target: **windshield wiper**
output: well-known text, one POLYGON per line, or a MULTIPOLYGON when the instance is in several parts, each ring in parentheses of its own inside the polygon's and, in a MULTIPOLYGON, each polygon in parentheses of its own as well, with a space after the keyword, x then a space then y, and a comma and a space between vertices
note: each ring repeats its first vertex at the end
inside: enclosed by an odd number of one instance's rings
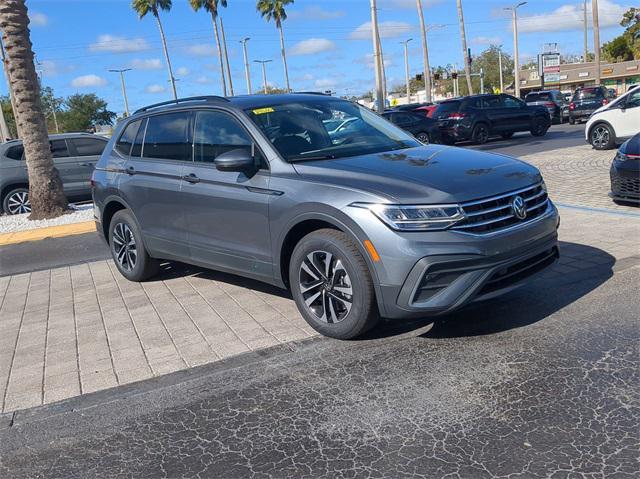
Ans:
POLYGON ((287 159, 290 161, 296 162, 301 161, 312 161, 319 160, 336 159, 335 155, 328 154, 326 155, 316 155, 312 156, 300 155, 292 156, 287 159))

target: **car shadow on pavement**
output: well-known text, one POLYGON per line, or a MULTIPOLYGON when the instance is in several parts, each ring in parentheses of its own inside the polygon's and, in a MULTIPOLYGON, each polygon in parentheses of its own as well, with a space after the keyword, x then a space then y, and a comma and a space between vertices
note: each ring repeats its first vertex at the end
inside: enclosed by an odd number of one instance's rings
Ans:
POLYGON ((455 312, 441 316, 408 321, 396 320, 387 320, 362 339, 372 339, 395 336, 415 331, 422 337, 434 339, 488 335, 527 326, 542 320, 581 298, 604 283, 613 275, 614 257, 601 249, 577 243, 560 242, 560 260, 549 269, 539 274, 519 288, 497 298, 471 304, 455 312), (425 332, 416 331, 430 325, 431 329, 425 332))

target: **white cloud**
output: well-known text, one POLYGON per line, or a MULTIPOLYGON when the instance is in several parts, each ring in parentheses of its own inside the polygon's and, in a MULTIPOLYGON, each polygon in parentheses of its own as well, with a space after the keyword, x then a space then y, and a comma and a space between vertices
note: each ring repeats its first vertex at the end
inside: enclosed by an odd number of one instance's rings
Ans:
POLYGON ((163 68, 163 62, 159 59, 134 59, 130 62, 130 66, 135 69, 142 70, 157 70, 163 68))
POLYGON ((334 42, 323 38, 313 38, 301 41, 295 44, 289 51, 291 55, 304 55, 315 54, 333 50, 337 47, 334 42))
POLYGON ((106 79, 94 74, 89 74, 87 75, 81 76, 74 78, 71 82, 71 86, 77 88, 92 88, 104 86, 108 83, 106 79))
MULTIPOLYGON (((582 30, 584 25, 582 2, 578 3, 564 5, 548 13, 526 16, 521 11, 518 20, 518 30, 523 33, 528 32, 582 30)), ((600 0, 598 4, 599 18, 599 23, 601 28, 617 26, 625 12, 630 7, 618 4, 610 0, 600 0)), ((588 22, 591 23, 592 13, 591 3, 587 3, 588 22)))
POLYGON ((145 88, 145 92, 147 93, 154 94, 162 93, 167 91, 167 89, 165 86, 158 84, 150 84, 145 88))
MULTIPOLYGON (((410 9, 414 10, 418 8, 415 0, 384 0, 380 2, 382 6, 390 6, 395 8, 406 9, 410 9)), ((445 0, 423 0, 422 5, 423 9, 431 6, 435 4, 443 2, 445 0)))
MULTIPOLYGON (((355 60, 356 63, 364 64, 369 68, 373 69, 374 65, 374 60, 373 62, 374 54, 370 53, 362 57, 355 60)), ((387 56, 386 56, 383 51, 384 63, 385 69, 394 65, 393 61, 387 56)))
POLYGON ((48 77, 57 76, 59 72, 59 68, 57 63, 51 60, 43 60, 37 65, 37 69, 41 69, 44 76, 48 77))
POLYGON ((30 24, 33 26, 46 26, 48 23, 48 18, 45 14, 37 12, 34 11, 29 13, 30 24))
POLYGON ((208 84, 212 83, 212 82, 211 78, 210 78, 205 75, 201 75, 195 79, 195 82, 199 84, 208 84))
POLYGON ((129 38, 122 36, 118 36, 107 34, 98 36, 97 42, 90 44, 89 51, 96 52, 125 53, 143 51, 149 49, 149 46, 147 42, 144 38, 129 38))
POLYGON ((305 8, 305 10, 293 11, 287 15, 289 19, 323 20, 327 20, 339 18, 344 16, 346 12, 339 10, 325 10, 321 7, 313 5, 305 8))
POLYGON ((502 41, 501 37, 495 36, 496 37, 479 36, 471 39, 471 43, 475 45, 499 45, 503 42, 502 41))
POLYGON ((321 88, 327 88, 335 86, 338 83, 334 80, 336 79, 326 78, 320 78, 322 79, 317 79, 314 83, 316 87, 321 88))
MULTIPOLYGON (((381 38, 392 38, 402 36, 412 31, 414 27, 410 24, 404 22, 390 21, 384 21, 378 23, 379 34, 381 38)), ((366 22, 357 27, 350 35, 350 39, 365 40, 372 40, 372 35, 371 22, 366 22)))
POLYGON ((192 56, 217 56, 217 49, 211 44, 197 44, 193 45, 185 47, 185 53, 192 56))
POLYGON ((189 75, 190 71, 187 67, 180 67, 176 70, 176 74, 180 76, 185 76, 189 75))

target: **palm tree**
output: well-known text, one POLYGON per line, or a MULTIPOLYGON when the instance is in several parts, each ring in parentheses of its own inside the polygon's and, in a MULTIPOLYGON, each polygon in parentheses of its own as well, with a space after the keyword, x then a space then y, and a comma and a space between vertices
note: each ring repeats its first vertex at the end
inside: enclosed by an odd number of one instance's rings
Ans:
POLYGON ((225 76, 225 71, 223 61, 223 57, 221 44, 219 36, 218 23, 217 19, 218 17, 218 4, 219 4, 226 8, 227 4, 227 0, 189 0, 190 3, 195 12, 202 8, 206 11, 210 13, 212 20, 216 45, 220 66, 221 82, 223 95, 227 97, 227 90, 225 76))
POLYGON ((168 11, 172 8, 172 0, 132 0, 132 7, 138 14, 140 19, 147 15, 147 13, 151 12, 157 22, 160 33, 163 49, 167 65, 169 76, 169 80, 171 84, 174 98, 177 100, 177 94, 175 82, 175 78, 173 74, 172 68, 168 52, 166 40, 163 28, 159 16, 159 10, 168 11))
POLYGON ((469 95, 473 95, 473 89, 471 81, 471 74, 468 51, 466 39, 464 20, 461 0, 457 0, 458 19, 459 19, 461 41, 463 52, 465 74, 467 85, 468 90, 467 92, 469 95))
POLYGON ((268 21, 274 20, 279 31, 280 37, 281 52, 284 68, 286 88, 287 92, 291 91, 289 80, 283 34, 282 23, 287 17, 284 7, 289 4, 294 3, 294 0, 257 0, 257 9, 264 18, 268 21))
POLYGON ((31 205, 30 219, 54 218, 64 213, 68 205, 57 169, 54 166, 50 149, 45 117, 42 107, 40 95, 40 88, 36 73, 29 28, 29 20, 24 0, 1 0, 0 5, 0 27, 4 41, 6 66, 9 73, 9 84, 16 107, 16 123, 21 130, 29 180, 29 198, 31 205))

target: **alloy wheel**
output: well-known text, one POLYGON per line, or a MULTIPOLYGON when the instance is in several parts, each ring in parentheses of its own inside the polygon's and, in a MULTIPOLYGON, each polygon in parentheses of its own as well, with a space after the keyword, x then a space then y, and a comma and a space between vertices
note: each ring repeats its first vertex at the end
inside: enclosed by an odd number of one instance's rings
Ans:
POLYGON ((610 136, 609 131, 606 127, 602 126, 598 126, 593 130, 592 135, 592 145, 597 149, 601 149, 605 147, 609 142, 610 136))
POLYGON ((478 143, 484 143, 488 140, 489 134, 488 129, 483 125, 479 125, 481 126, 476 127, 477 129, 475 137, 475 141, 478 143))
POLYGON ((135 267, 137 260, 137 253, 136 242, 132 231, 126 223, 117 223, 114 228, 112 239, 112 247, 114 255, 117 261, 122 268, 127 271, 131 271, 135 267))
POLYGON ((424 133, 419 133, 416 137, 418 141, 419 141, 424 144, 428 144, 427 145, 430 143, 428 134, 424 133))
POLYGON ((7 200, 7 206, 10 214, 14 215, 16 214, 31 213, 31 206, 28 195, 28 192, 24 191, 17 191, 9 196, 7 200))
POLYGON ((300 266, 299 273, 299 285, 302 296, 307 309, 317 320, 328 323, 337 323, 345 319, 349 313, 353 303, 353 290, 351 280, 341 260, 331 253, 324 251, 315 251, 308 254, 300 266))

